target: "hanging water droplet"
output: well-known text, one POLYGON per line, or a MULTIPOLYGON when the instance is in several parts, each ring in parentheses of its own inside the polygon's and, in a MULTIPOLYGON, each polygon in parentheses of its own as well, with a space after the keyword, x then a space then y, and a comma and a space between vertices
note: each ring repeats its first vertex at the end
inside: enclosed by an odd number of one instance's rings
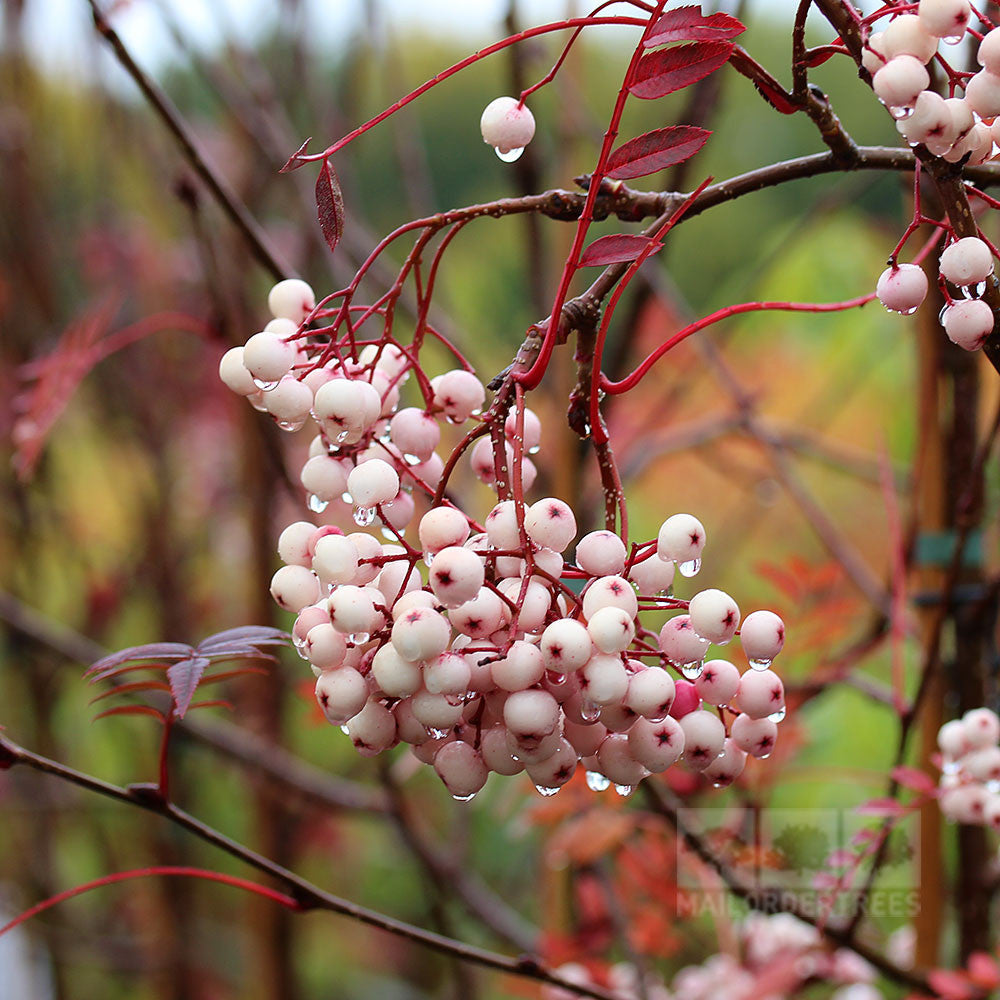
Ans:
POLYGON ((528 456, 538 454, 540 450, 540 445, 535 445, 527 450, 528 456))
POLYGON ((429 550, 423 551, 422 559, 427 569, 430 569, 434 558, 435 553, 429 550))
POLYGON ((348 492, 344 492, 341 496, 341 500, 346 504, 353 505, 353 499, 348 492))
POLYGON ((1000 780, 991 780, 986 783, 987 792, 988 791, 992 794, 997 794, 1000 789, 1000 780))
POLYGON ((354 513, 353 518, 356 524, 361 527, 369 527, 374 521, 377 513, 375 508, 358 507, 354 513))
POLYGON ((974 286, 974 290, 976 297, 981 297, 985 292, 987 288, 987 281, 981 281, 974 286))
POLYGON ((899 314, 906 316, 913 315, 917 310, 918 306, 914 306, 910 308, 903 310, 898 310, 899 314))
POLYGON ((557 787, 552 787, 536 784, 535 787, 539 794, 545 797, 549 797, 556 794, 560 789, 557 787))
POLYGON ((786 709, 783 705, 781 709, 773 713, 766 718, 775 723, 780 723, 786 718, 786 709))
MULTIPOLYGON (((391 530, 387 527, 383 527, 381 530, 381 533, 384 539, 388 541, 397 541, 397 535, 391 530)), ((406 532, 400 532, 400 534, 404 534, 406 532)))
POLYGON ((524 152, 524 147, 513 148, 503 153, 498 146, 493 148, 498 158, 503 162, 509 163, 518 160, 524 152))
POLYGON ((696 680, 701 674, 704 668, 703 660, 682 665, 680 669, 682 674, 687 680, 692 681, 696 680))
POLYGON ((346 735, 349 735, 349 730, 348 725, 344 724, 340 726, 340 731, 346 735))
POLYGON ((600 717, 601 707, 586 699, 581 699, 580 714, 585 723, 592 723, 597 721, 600 717))
POLYGON ((467 802, 473 799, 476 793, 474 792, 466 795, 462 795, 452 794, 452 798, 456 801, 461 802, 467 802))
POLYGON ((767 753, 768 754, 764 754, 760 755, 758 759, 765 760, 770 758, 771 754, 767 753))
POLYGON ((774 659, 749 659, 749 666, 753 669, 762 671, 768 669, 771 665, 774 659))
POLYGON ((287 421, 277 420, 277 426, 282 430, 288 432, 293 432, 297 431, 303 427, 305 423, 305 418, 297 420, 287 421))
POLYGON ((593 771, 586 771, 586 782, 590 790, 596 792, 602 792, 609 788, 611 783, 609 779, 601 773, 593 771))
POLYGON ((615 792, 620 796, 624 798, 630 796, 633 792, 635 786, 631 785, 616 784, 614 786, 615 792))
POLYGON ((956 35, 943 37, 942 41, 946 44, 952 45, 960 43, 964 38, 964 31, 956 35))
POLYGON ((254 385, 259 389, 266 392, 272 390, 278 385, 278 381, 267 381, 254 377, 253 380, 254 385))
POLYGON ((349 435, 349 430, 346 429, 337 434, 335 441, 337 444, 341 444, 345 442, 349 435))
POLYGON ((729 786, 732 782, 727 780, 720 780, 713 782, 713 787, 719 789, 724 788, 729 786))
POLYGON ((307 500, 307 505, 310 510, 316 513, 321 513, 325 511, 329 505, 329 501, 321 500, 316 494, 309 494, 307 500))
POLYGON ((904 120, 912 115, 914 109, 913 106, 897 106, 893 107, 890 107, 890 113, 895 120, 904 120))
POLYGON ((421 460, 419 456, 409 453, 404 453, 403 458, 406 463, 411 466, 415 466, 421 464, 421 460))
POLYGON ((448 730, 431 727, 425 727, 430 736, 435 739, 441 739, 448 735, 448 730))
POLYGON ((701 569, 701 559, 688 560, 690 561, 681 562, 678 566, 678 570, 682 576, 689 578, 694 577, 701 569))
POLYGON ((369 641, 370 637, 369 633, 365 632, 358 632, 348 635, 348 642, 356 646, 361 645, 369 641))
POLYGON ((546 670, 546 680, 553 685, 560 685, 566 682, 567 676, 565 673, 561 673, 551 670, 546 670))

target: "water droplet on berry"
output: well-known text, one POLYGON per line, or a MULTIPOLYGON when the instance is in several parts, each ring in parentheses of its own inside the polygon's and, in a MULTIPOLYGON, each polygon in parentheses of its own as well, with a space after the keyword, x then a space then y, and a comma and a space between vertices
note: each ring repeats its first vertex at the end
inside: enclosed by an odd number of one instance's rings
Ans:
POLYGON ((700 676, 703 671, 704 665, 703 661, 697 661, 682 665, 680 669, 683 676, 690 681, 694 681, 700 676))
POLYGON ((346 735, 349 735, 349 730, 348 726, 345 724, 340 726, 340 731, 346 735))
POLYGON ((535 787, 539 794, 545 797, 549 797, 556 794, 560 789, 557 787, 544 786, 536 784, 535 787))
POLYGON ((494 147, 494 150, 497 156, 502 162, 509 163, 518 160, 524 152, 524 147, 519 147, 511 149, 506 152, 502 152, 498 147, 494 147))
POLYGON ((918 306, 914 306, 905 310, 899 310, 899 314, 906 316, 913 315, 917 310, 918 306))
MULTIPOLYGON (((397 535, 387 527, 383 527, 381 530, 382 537, 388 541, 397 541, 397 535)), ((404 535, 406 531, 400 531, 399 534, 404 535)))
POLYGON ((694 577, 701 569, 701 559, 696 559, 683 562, 678 565, 678 570, 682 576, 689 578, 694 577))
POLYGON ((565 683, 567 676, 565 673, 561 673, 547 669, 546 674, 546 680, 553 685, 560 685, 565 683))
POLYGON ((348 641, 355 646, 362 645, 370 639, 369 633, 365 632, 357 632, 349 634, 348 641))
POLYGON ((476 793, 475 792, 465 795, 461 795, 453 794, 452 797, 455 801, 462 802, 467 802, 473 799, 476 793))
POLYGON ((353 505, 353 499, 348 492, 344 492, 341 497, 341 499, 345 504, 353 505))
POLYGON ((955 35, 943 37, 942 41, 946 44, 953 45, 962 42, 964 38, 964 29, 963 32, 955 35))
POLYGON ((750 659, 749 664, 752 669, 761 671, 770 668, 770 667, 774 659, 750 659))
POLYGON ((441 739, 448 735, 448 730, 431 727, 425 727, 430 736, 435 739, 441 739))
POLYGON ((411 466, 415 466, 420 464, 421 460, 419 456, 409 453, 404 453, 403 458, 406 463, 411 466))
POLYGON ((346 441, 349 435, 349 430, 345 429, 336 436, 335 441, 337 444, 341 444, 346 441))
POLYGON ((434 557, 435 553, 429 550, 423 552, 422 558, 425 565, 430 570, 434 557))
POLYGON ((325 511, 329 505, 329 501, 321 500, 316 494, 309 494, 307 501, 308 508, 315 513, 321 513, 325 511))
POLYGON ((616 784, 614 786, 615 792, 620 796, 624 798, 630 796, 633 792, 635 786, 631 785, 616 784))
POLYGON ((890 113, 895 120, 904 120, 912 115, 914 108, 911 106, 896 106, 889 109, 890 113))
POLYGON ((540 445, 535 445, 527 450, 528 456, 538 454, 540 450, 540 445))
POLYGON ((766 718, 775 723, 780 723, 786 718, 786 708, 782 707, 781 709, 773 713, 766 718))
POLYGON ((305 418, 292 421, 277 421, 277 426, 282 430, 288 432, 294 432, 299 430, 305 425, 305 418))
POLYGON ((369 527, 374 521, 376 516, 376 512, 375 508, 358 507, 354 513, 353 518, 356 524, 361 527, 369 527))
POLYGON ((582 699, 580 707, 580 714, 585 723, 591 723, 595 722, 599 719, 601 710, 600 706, 586 699, 582 699))
POLYGON ((601 792, 607 790, 610 786, 611 782, 608 778, 599 772, 586 771, 586 782, 589 789, 595 792, 601 792))
POLYGON ((254 377, 253 380, 254 385, 259 389, 266 392, 272 390, 278 385, 278 381, 267 381, 254 377))

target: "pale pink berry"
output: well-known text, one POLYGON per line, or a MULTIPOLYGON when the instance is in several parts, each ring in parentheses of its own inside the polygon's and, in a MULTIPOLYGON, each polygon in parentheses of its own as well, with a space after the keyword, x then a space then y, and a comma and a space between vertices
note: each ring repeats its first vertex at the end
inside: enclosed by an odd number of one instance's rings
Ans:
POLYGON ((423 669, 425 687, 430 693, 456 696, 463 695, 468 691, 471 678, 471 669, 465 658, 457 653, 446 651, 426 662, 423 669))
POLYGON ((360 508, 368 508, 391 501, 398 494, 400 486, 399 476, 393 467, 381 459, 373 459, 353 468, 348 477, 348 490, 355 505, 360 508))
POLYGON ((674 514, 662 524, 658 534, 657 545, 657 554, 660 559, 681 564, 696 562, 700 559, 706 540, 705 529, 701 522, 690 514, 674 514))
POLYGON ((973 783, 947 791, 940 798, 940 806, 943 813, 950 819, 956 822, 968 825, 979 825, 984 822, 986 809, 990 796, 984 786, 973 783))
MULTIPOLYGON (((502 550, 516 550, 521 547, 520 534, 517 518, 517 504, 512 500, 504 500, 495 505, 487 516, 484 525, 489 542, 494 548, 502 550)), ((526 510, 522 504, 521 511, 523 520, 526 510)))
POLYGON ((433 763, 434 769, 453 797, 464 801, 475 795, 485 784, 490 772, 479 751, 461 740, 456 740, 441 747, 436 753, 433 763))
POLYGON ((597 759, 602 773, 615 784, 626 787, 633 787, 646 777, 648 771, 635 757, 632 753, 627 735, 611 733, 605 738, 597 752, 597 759))
POLYGON ((961 721, 966 739, 971 748, 980 748, 997 744, 1000 739, 1000 720, 992 710, 985 708, 978 708, 966 712, 961 721))
POLYGON ((928 290, 928 280, 924 271, 919 265, 905 263, 886 268, 879 277, 876 288, 876 295, 884 307, 888 310, 910 315, 923 302, 928 290))
POLYGON ((768 718, 752 719, 747 714, 741 714, 733 720, 731 727, 731 736, 737 747, 754 757, 761 758, 767 757, 772 752, 777 740, 777 725, 768 718))
POLYGON ((669 661, 678 666, 696 663, 703 659, 710 645, 709 641, 696 633, 688 615, 680 615, 668 620, 659 632, 659 647, 669 661))
POLYGON ((396 743, 396 727, 395 718, 391 711, 377 701, 369 700, 359 713, 347 721, 348 735, 358 753, 367 757, 375 756, 396 743))
POLYGON ((623 703, 634 712, 649 719, 662 719, 667 716, 675 698, 675 684, 673 678, 664 670, 659 667, 649 667, 630 674, 628 689, 623 703))
POLYGON ((900 55, 910 55, 925 64, 933 58, 937 50, 938 38, 928 32, 916 14, 904 14, 893 19, 884 32, 880 50, 890 59, 900 55))
POLYGON ((303 521, 297 521, 287 526, 278 538, 277 553, 285 564, 310 567, 312 558, 309 548, 309 543, 317 528, 313 524, 303 521))
POLYGON ((561 553, 576 536, 577 528, 575 517, 570 507, 561 500, 549 497, 538 501, 530 506, 525 514, 524 523, 528 536, 535 545, 552 549, 561 553))
POLYGON ((313 395, 309 387, 291 375, 285 375, 274 388, 266 393, 265 400, 267 411, 282 425, 288 425, 287 429, 299 429, 309 415, 313 400, 313 395))
POLYGON ((941 275, 950 282, 959 286, 973 285, 986 280, 993 271, 993 259, 989 246, 982 240, 976 237, 965 237, 950 244, 941 255, 939 266, 941 275))
POLYGON ((403 533, 409 525, 415 513, 415 502, 412 495, 405 490, 401 490, 388 505, 383 505, 381 515, 377 520, 380 525, 389 525, 398 532, 403 533))
MULTIPOLYGON (((345 537, 353 542, 358 552, 359 563, 353 583, 362 586, 373 583, 379 575, 380 567, 375 561, 380 559, 382 555, 382 547, 377 538, 364 532, 353 532, 345 537)), ((377 603, 384 603, 380 595, 377 603)))
MULTIPOLYGON (((541 422, 537 415, 529 408, 524 408, 522 427, 523 448, 529 454, 539 450, 541 439, 541 422)), ((516 433, 516 413, 512 410, 506 418, 504 427, 506 439, 513 444, 516 433)))
POLYGON ((578 762, 578 753, 566 737, 558 739, 554 752, 544 760, 536 763, 528 763, 525 770, 538 789, 547 790, 563 786, 574 776, 578 762))
MULTIPOLYGON (((456 734, 449 726, 442 727, 425 727, 425 738, 422 742, 411 745, 411 752, 414 758, 426 765, 432 765, 435 757, 442 747, 457 740, 456 734), (443 736, 432 735, 428 732, 428 728, 432 729, 436 732, 444 732, 443 736)), ((415 724, 419 721, 414 714, 415 724)), ((439 697, 427 695, 428 698, 439 697)), ((412 699, 410 699, 411 705, 412 712, 412 699)))
POLYGON ((310 663, 321 670, 328 670, 341 666, 344 661, 347 650, 346 642, 343 634, 327 621, 316 625, 307 632, 304 651, 310 663))
MULTIPOLYGON (((422 586, 422 580, 414 564, 405 559, 395 559, 385 563, 376 581, 377 586, 384 596, 387 606, 392 606, 405 594, 419 590, 422 586)), ((383 550, 386 556, 402 554, 403 550, 396 546, 384 546, 383 550)))
POLYGON ((950 145, 957 137, 957 126, 950 107, 940 95, 930 90, 925 90, 918 97, 911 115, 897 121, 896 128, 910 143, 921 143, 950 145))
POLYGON ((965 99, 970 108, 976 113, 985 118, 993 118, 1000 113, 1000 77, 984 69, 965 82, 965 99))
POLYGON ((982 122, 975 124, 965 138, 959 142, 944 156, 950 162, 957 162, 968 154, 967 164, 971 166, 980 165, 992 156, 993 148, 993 133, 991 127, 982 122))
POLYGON ((655 722, 641 717, 630 729, 627 736, 630 753, 635 759, 652 773, 661 773, 666 770, 678 760, 685 750, 685 733, 680 723, 668 716, 655 722))
POLYGON ((408 611, 395 621, 391 633, 391 641, 402 658, 412 661, 424 661, 440 654, 447 648, 451 635, 451 631, 448 621, 441 615, 431 609, 417 607, 408 611))
POLYGON ((969 0, 919 0, 918 15, 925 30, 936 37, 947 39, 959 39, 964 35, 971 13, 969 0))
POLYGON ((339 499, 347 489, 347 470, 342 462, 330 456, 320 455, 309 459, 303 467, 300 477, 300 481, 309 494, 327 502, 339 499))
POLYGON ((358 671, 350 667, 341 667, 323 673, 318 677, 315 689, 316 698, 327 720, 333 725, 342 725, 361 711, 367 702, 369 693, 367 681, 358 671))
POLYGON ((509 621, 510 612, 499 596, 488 588, 482 587, 474 598, 449 611, 449 620, 456 630, 474 638, 484 639, 490 636, 509 621))
POLYGON ((564 736, 572 745, 580 757, 589 756, 595 754, 609 731, 601 722, 589 724, 580 724, 567 719, 563 725, 564 736))
POLYGON ((929 87, 929 74, 921 61, 909 55, 899 55, 891 59, 874 74, 872 85, 877 96, 889 107, 913 107, 920 93, 929 87))
MULTIPOLYGON (((561 554, 551 549, 543 548, 532 553, 532 560, 535 571, 545 573, 557 580, 561 577, 564 566, 564 561, 561 554)), ((526 561, 522 560, 518 575, 524 575, 527 571, 526 561)))
POLYGON ((439 551, 435 556, 429 572, 429 583, 436 597, 447 607, 454 608, 476 597, 485 580, 484 566, 480 558, 471 551, 460 546, 450 546, 439 551))
POLYGON ((324 584, 352 584, 357 577, 359 554, 355 543, 345 536, 331 533, 324 535, 315 543, 312 568, 324 584))
POLYGON ((884 32, 878 31, 870 35, 862 53, 862 66, 872 75, 878 71, 887 61, 884 45, 884 32))
MULTIPOLYGON (((492 440, 488 436, 479 439, 470 451, 470 465, 475 475, 485 484, 492 485, 496 482, 496 467, 492 440)), ((509 444, 505 442, 505 448, 503 462, 503 470, 508 478, 513 465, 514 454, 509 444)))
POLYGON ((938 745, 944 756, 954 761, 963 756, 972 749, 963 721, 955 719, 945 723, 940 729, 937 738, 938 745))
POLYGON ((591 637, 585 626, 577 620, 564 618, 551 623, 542 633, 540 648, 547 669, 559 674, 567 674, 580 668, 590 659, 593 649, 591 637))
POLYGON ((375 613, 373 601, 365 589, 354 585, 345 585, 337 587, 330 597, 330 611, 332 624, 340 631, 346 634, 367 633, 373 631, 375 613))
POLYGON ((784 690, 782 680, 772 670, 747 670, 741 677, 740 685, 734 699, 739 710, 754 720, 778 714, 784 709, 784 690))
POLYGON ((403 455, 414 456, 422 462, 428 460, 440 441, 440 426, 436 420, 424 410, 412 406, 398 411, 391 419, 389 429, 392 442, 403 455))
POLYGON ((431 387, 434 393, 433 404, 443 410, 447 418, 456 423, 464 422, 474 413, 481 409, 485 400, 485 388, 474 373, 460 369, 456 369, 438 376, 431 380, 431 387))
POLYGON ((461 720, 463 709, 462 703, 455 704, 456 699, 442 694, 436 694, 422 690, 415 693, 411 698, 411 703, 414 716, 422 723, 430 729, 443 730, 449 729, 461 720))
POLYGON ((382 645, 375 654, 372 663, 372 675, 382 691, 390 697, 406 698, 420 690, 423 683, 423 673, 419 664, 403 659, 399 654, 392 642, 382 645))
POLYGON ((545 671, 545 666, 542 654, 538 647, 524 640, 518 640, 512 644, 505 657, 491 664, 492 677, 497 686, 506 691, 516 691, 526 689, 541 681, 545 671))
POLYGON ((297 647, 302 653, 305 649, 307 636, 310 630, 321 624, 329 624, 329 614, 326 600, 320 600, 317 604, 311 605, 302 609, 298 614, 292 628, 292 635, 297 647))
POLYGON ((506 776, 513 776, 524 770, 524 763, 513 756, 508 745, 508 732, 503 725, 496 725, 482 732, 480 751, 484 761, 491 771, 506 776))
POLYGON ((616 533, 606 530, 597 530, 589 533, 581 538, 576 549, 576 561, 578 566, 589 574, 596 577, 623 574, 627 555, 625 544, 616 533))
POLYGON ((412 745, 419 745, 427 742, 430 737, 426 727, 414 716, 412 708, 412 700, 408 697, 401 697, 392 708, 393 714, 396 720, 397 734, 400 740, 412 745))
POLYGON ((435 553, 447 547, 463 545, 468 538, 470 530, 467 518, 462 512, 453 507, 442 506, 434 508, 423 515, 418 527, 418 535, 423 552, 435 553))
POLYGON ((724 743, 722 753, 703 770, 704 776, 719 786, 728 786, 740 776, 744 769, 747 757, 747 753, 738 746, 733 739, 727 738, 724 743))
POLYGON ((721 706, 729 705, 740 687, 740 673, 737 667, 728 661, 720 659, 705 661, 702 671, 695 680, 694 684, 701 698, 710 705, 721 706))
POLYGON ((983 820, 984 824, 990 827, 995 831, 1000 831, 1000 796, 994 794, 989 796, 983 808, 983 820))
POLYGON ((645 596, 652 596, 667 591, 673 583, 675 568, 673 561, 665 561, 653 555, 632 565, 627 577, 636 587, 639 593, 645 596))
POLYGON ((740 629, 740 639, 743 650, 752 666, 766 667, 778 654, 784 645, 785 633, 784 623, 779 616, 768 610, 760 610, 752 613, 745 618, 740 629))
POLYGON ((955 302, 944 310, 943 325, 948 338, 957 345, 968 351, 979 350, 993 331, 994 325, 993 311, 985 301, 980 299, 963 299, 955 302))
POLYGON ((977 59, 980 65, 989 72, 1000 75, 1000 29, 995 28, 986 34, 978 48, 977 59))
POLYGON ((725 726, 716 714, 706 711, 692 711, 679 720, 679 724, 684 733, 684 758, 688 765, 697 770, 703 770, 716 759, 722 751, 726 736, 725 726))
POLYGON ((314 309, 316 304, 314 292, 308 284, 300 279, 287 279, 274 284, 268 295, 268 307, 274 317, 287 319, 299 325, 314 309))
POLYGON ((615 701, 607 705, 601 706, 599 720, 608 732, 627 733, 640 717, 634 712, 619 701, 615 701))
POLYGON ((525 147, 531 140, 535 131, 535 122, 530 110, 513 97, 498 97, 488 104, 481 116, 480 126, 484 142, 493 147, 503 154, 525 147))
POLYGON ((606 607, 615 607, 623 611, 631 618, 635 618, 638 610, 638 601, 633 587, 621 576, 607 576, 592 581, 583 594, 583 613, 589 619, 600 609, 606 607))
POLYGON ((692 626, 698 635, 716 644, 724 644, 729 642, 735 634, 740 622, 740 614, 738 606, 733 598, 721 590, 711 589, 697 593, 690 601, 688 611, 692 626))
POLYGON ((559 703, 548 692, 535 689, 511 693, 504 703, 503 714, 504 723, 509 731, 519 741, 540 741, 555 731, 559 721, 559 703))
POLYGON ((243 362, 252 377, 263 383, 276 382, 289 372, 296 359, 297 349, 295 344, 287 342, 275 333, 263 331, 250 337, 243 348, 243 362))
POLYGON ((963 770, 976 780, 982 782, 995 782, 1000 781, 1000 747, 994 745, 975 750, 966 756, 962 764, 963 770))
POLYGON ((517 625, 519 630, 526 633, 538 633, 545 626, 552 604, 552 594, 547 585, 534 579, 529 582, 522 595, 523 578, 515 577, 500 581, 497 589, 501 594, 518 607, 517 625))
POLYGON ((253 377, 244 364, 244 348, 240 346, 231 348, 222 357, 219 364, 219 377, 226 386, 235 393, 242 396, 248 396, 258 391, 258 387, 253 380, 253 377))
POLYGON ((282 567, 273 575, 270 585, 270 593, 277 604, 283 609, 297 614, 304 608, 317 602, 320 596, 320 587, 316 575, 307 568, 299 565, 287 565, 282 567))
POLYGON ((700 696, 695 685, 687 680, 677 680, 675 684, 675 697, 668 714, 673 718, 679 720, 689 713, 700 708, 702 703, 700 696))
POLYGON ((580 672, 582 694, 585 699, 596 705, 609 705, 622 700, 626 695, 629 684, 629 675, 620 657, 603 654, 596 654, 584 665, 580 672))
POLYGON ((606 606, 598 609, 589 619, 587 629, 596 648, 606 654, 620 653, 627 649, 635 635, 635 627, 631 616, 621 608, 606 606))
POLYGON ((509 751, 526 765, 536 764, 546 760, 552 756, 558 748, 562 739, 561 733, 557 730, 540 739, 526 738, 522 739, 509 732, 507 737, 509 751))
POLYGON ((361 387, 368 384, 359 381, 339 378, 327 382, 316 391, 313 406, 315 416, 335 444, 352 443, 360 439, 367 427, 365 407, 365 390, 361 387))

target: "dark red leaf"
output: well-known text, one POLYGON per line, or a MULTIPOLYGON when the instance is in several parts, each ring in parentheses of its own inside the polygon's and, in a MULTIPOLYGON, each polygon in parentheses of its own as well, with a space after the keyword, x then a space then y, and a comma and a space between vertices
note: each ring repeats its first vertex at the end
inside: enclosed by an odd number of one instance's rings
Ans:
POLYGON ((898 766, 893 769, 892 774, 893 779, 903 786, 924 794, 933 795, 936 790, 936 782, 927 774, 919 770, 905 766, 898 766))
POLYGON ((219 707, 225 708, 232 711, 234 707, 232 703, 226 700, 213 700, 203 701, 192 704, 189 706, 190 710, 198 709, 202 708, 219 707))
POLYGON ((148 691, 160 691, 170 693, 170 688, 166 683, 154 681, 143 681, 123 684, 112 687, 91 699, 89 704, 93 704, 112 696, 148 691))
POLYGON ((289 640, 288 634, 280 629, 263 626, 245 626, 224 631, 207 637, 200 642, 197 648, 199 652, 207 654, 215 651, 216 647, 223 646, 227 644, 254 645, 273 645, 286 644, 289 640))
POLYGON ((697 82, 714 72, 728 60, 733 50, 732 42, 695 42, 646 54, 639 62, 634 79, 629 89, 634 96, 645 99, 655 99, 677 91, 697 82))
POLYGON ((120 665, 139 660, 168 659, 179 659, 191 656, 195 652, 189 645, 172 642, 161 642, 127 648, 108 655, 90 666, 84 676, 99 673, 104 673, 120 665))
POLYGON ((210 660, 204 657, 193 657, 174 664, 168 669, 167 674, 168 679, 175 703, 174 714, 178 719, 182 719, 186 713, 206 667, 210 665, 210 660))
POLYGON ((745 26, 736 18, 721 12, 704 15, 699 6, 685 6, 665 13, 660 17, 643 43, 645 47, 649 48, 680 41, 724 41, 735 37, 745 31, 745 26))
POLYGON ((654 241, 648 237, 636 234, 615 234, 598 238, 584 250, 579 263, 580 267, 599 266, 636 260, 654 241))
POLYGON ((278 173, 283 173, 290 172, 302 166, 306 162, 310 162, 301 159, 302 154, 304 154, 311 140, 309 136, 280 169, 278 173))
POLYGON ((237 677, 251 674, 266 675, 270 672, 264 668, 250 666, 210 675, 203 676, 199 685, 203 687, 208 684, 225 681, 237 677))
POLYGON ((608 176, 613 179, 626 179, 644 176, 687 160, 703 147, 712 132, 698 127, 685 125, 665 128, 648 132, 624 143, 611 153, 608 163, 608 176))
POLYGON ((336 174, 328 161, 324 161, 317 180, 316 189, 316 200, 319 220, 325 239, 331 251, 335 250, 343 233, 345 213, 341 187, 336 174))
POLYGON ((937 995, 946 1000, 967 1000, 977 995, 978 991, 972 987, 967 978, 962 973, 949 970, 931 970, 927 976, 929 983, 937 995))
POLYGON ((127 705, 123 706, 119 706, 103 711, 94 717, 94 721, 103 718, 118 715, 148 715, 156 718, 162 723, 166 722, 164 714, 151 706, 141 705, 127 705))

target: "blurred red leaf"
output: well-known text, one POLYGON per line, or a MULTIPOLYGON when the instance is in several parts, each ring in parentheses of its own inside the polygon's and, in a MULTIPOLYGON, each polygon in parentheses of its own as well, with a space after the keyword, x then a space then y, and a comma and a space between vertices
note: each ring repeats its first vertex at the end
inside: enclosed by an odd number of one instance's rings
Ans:
POLYGON ((930 984, 936 993, 944 1000, 968 1000, 979 995, 979 991, 973 987, 962 973, 941 969, 929 971, 927 978, 930 984))
POLYGON ((906 808, 893 798, 875 798, 857 807, 856 812, 861 815, 889 818, 899 818, 906 814, 906 808))
POLYGON ((174 714, 178 719, 182 719, 186 713, 206 667, 211 663, 207 657, 192 657, 173 664, 166 672, 175 704, 174 714))
POLYGON ((301 158, 305 152, 310 142, 312 137, 308 137, 279 170, 279 173, 285 173, 293 171, 304 165, 306 161, 301 158))
POLYGON ((927 774, 917 769, 901 765, 894 768, 891 773, 894 780, 906 787, 923 794, 933 795, 936 790, 936 782, 927 774))
POLYGON ((640 60, 635 77, 629 89, 634 96, 644 99, 655 99, 677 91, 695 83, 714 72, 728 60, 733 50, 733 44, 729 42, 695 42, 647 54, 640 60))
POLYGON ((995 958, 987 953, 979 951, 970 954, 966 966, 970 977, 976 985, 993 991, 1000 985, 1000 967, 995 958))
POLYGON ((614 179, 628 179, 647 175, 689 159, 703 147, 712 132, 695 126, 683 125, 651 131, 626 142, 613 151, 608 162, 608 176, 614 179))
POLYGON ((110 716, 121 715, 148 715, 157 718, 161 723, 165 723, 166 719, 162 712, 150 706, 144 705, 126 705, 113 707, 104 711, 95 716, 93 721, 110 716))
POLYGON ((652 30, 643 43, 645 47, 650 48, 678 41, 724 41, 737 36, 746 30, 744 25, 736 18, 721 12, 704 15, 700 7, 692 5, 675 9, 665 13, 658 19, 652 30))
POLYGON ((89 704, 94 704, 111 696, 148 691, 158 691, 166 693, 170 692, 169 685, 163 682, 153 681, 142 681, 118 685, 102 692, 90 700, 89 704))
POLYGON ((330 251, 335 251, 343 233, 345 213, 342 191, 338 177, 328 161, 324 161, 317 180, 315 191, 319 222, 330 251))
POLYGON ((656 246, 655 253, 660 247, 649 237, 636 234, 614 234, 598 238, 584 250, 579 263, 579 267, 601 266, 616 263, 636 260, 651 245, 656 246))

